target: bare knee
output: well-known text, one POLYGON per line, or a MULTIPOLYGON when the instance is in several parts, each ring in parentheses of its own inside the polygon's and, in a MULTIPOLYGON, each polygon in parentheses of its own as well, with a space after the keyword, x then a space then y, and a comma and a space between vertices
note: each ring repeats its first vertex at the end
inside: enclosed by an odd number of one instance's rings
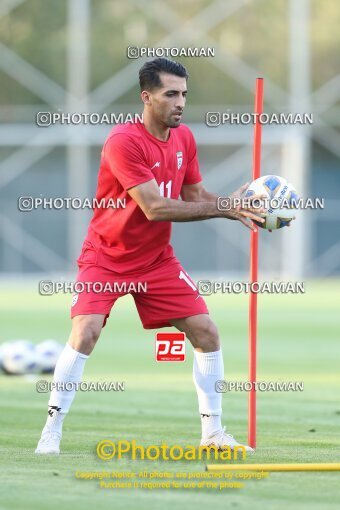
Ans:
POLYGON ((200 352, 212 352, 220 350, 220 344, 218 332, 216 325, 213 323, 209 317, 207 317, 206 320, 202 321, 198 327, 194 332, 192 339, 190 338, 192 344, 195 349, 200 352))
POLYGON ((68 342, 72 348, 84 354, 89 355, 92 351, 100 335, 105 316, 103 315, 80 315, 73 318, 72 323, 72 331, 68 342))

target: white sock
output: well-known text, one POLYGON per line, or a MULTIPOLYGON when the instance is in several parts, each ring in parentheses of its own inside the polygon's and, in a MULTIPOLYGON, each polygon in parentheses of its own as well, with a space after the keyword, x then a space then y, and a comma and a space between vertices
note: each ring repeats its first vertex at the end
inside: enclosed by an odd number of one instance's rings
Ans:
MULTIPOLYGON (((75 350, 67 343, 57 362, 54 373, 53 382, 65 383, 70 382, 77 383, 81 382, 83 372, 86 360, 89 356, 81 353, 75 350)), ((66 414, 69 410, 75 396, 76 390, 75 388, 70 390, 54 388, 50 393, 48 416, 43 432, 48 430, 49 431, 57 432, 61 434, 62 430, 62 424, 66 414)))
POLYGON ((222 394, 215 391, 215 383, 219 380, 223 380, 224 376, 224 370, 223 359, 221 350, 208 353, 200 353, 195 350, 194 354, 193 377, 197 392, 199 407, 199 411, 201 415, 202 433, 202 438, 206 438, 212 436, 222 428, 221 422, 222 406, 222 394))

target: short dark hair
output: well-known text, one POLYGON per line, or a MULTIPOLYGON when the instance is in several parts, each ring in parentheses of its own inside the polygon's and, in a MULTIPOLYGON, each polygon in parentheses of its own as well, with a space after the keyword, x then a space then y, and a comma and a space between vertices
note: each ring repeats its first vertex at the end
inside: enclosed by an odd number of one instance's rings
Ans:
POLYGON ((146 90, 150 91, 163 85, 158 74, 163 73, 171 74, 188 79, 189 76, 185 67, 181 64, 175 61, 170 60, 166 58, 157 58, 153 60, 146 62, 139 71, 139 77, 140 89, 141 91, 146 90))

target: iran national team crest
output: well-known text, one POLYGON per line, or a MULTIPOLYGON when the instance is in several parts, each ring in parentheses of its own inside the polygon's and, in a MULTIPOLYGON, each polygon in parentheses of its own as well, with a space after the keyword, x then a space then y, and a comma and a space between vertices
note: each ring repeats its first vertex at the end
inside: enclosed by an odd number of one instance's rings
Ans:
POLYGON ((179 171, 182 165, 183 159, 183 153, 180 151, 176 153, 177 159, 177 167, 179 171))

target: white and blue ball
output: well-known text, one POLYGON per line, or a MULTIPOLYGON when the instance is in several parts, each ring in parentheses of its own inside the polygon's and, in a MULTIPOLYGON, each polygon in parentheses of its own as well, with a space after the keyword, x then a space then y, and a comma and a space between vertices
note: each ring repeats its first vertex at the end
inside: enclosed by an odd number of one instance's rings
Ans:
POLYGON ((39 368, 42 373, 49 373, 53 372, 57 361, 63 349, 62 345, 56 341, 52 339, 48 339, 40 343, 36 347, 36 355, 37 361, 39 368))
POLYGON ((12 342, 6 342, 5 346, 3 346, 2 361, 2 367, 4 372, 10 375, 21 375, 29 373, 35 373, 38 369, 35 348, 34 344, 26 340, 17 340, 12 342))
POLYGON ((8 341, 1 344, 0 345, 0 369, 3 369, 3 361, 6 351, 8 351, 9 347, 11 346, 11 342, 8 342, 8 341))
POLYGON ((262 215, 266 218, 264 223, 253 221, 259 226, 268 230, 275 230, 289 225, 292 220, 296 218, 296 206, 294 207, 299 198, 295 189, 285 178, 275 175, 266 175, 255 180, 251 183, 246 191, 245 196, 247 198, 253 195, 264 195, 268 204, 273 204, 275 207, 269 207, 267 212, 262 215), (279 207, 282 202, 283 206, 279 207))

